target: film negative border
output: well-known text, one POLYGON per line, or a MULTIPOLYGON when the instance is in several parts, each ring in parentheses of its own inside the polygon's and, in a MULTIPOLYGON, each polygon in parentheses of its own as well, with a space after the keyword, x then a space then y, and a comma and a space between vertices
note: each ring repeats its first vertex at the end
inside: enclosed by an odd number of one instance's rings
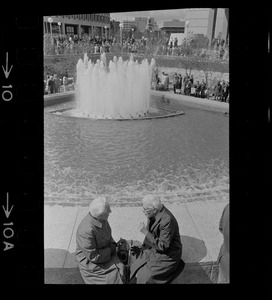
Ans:
POLYGON ((43 283, 43 258, 42 254, 43 240, 43 150, 43 110, 42 93, 43 89, 42 72, 43 68, 42 45, 42 27, 41 18, 37 16, 30 17, 26 16, 1 16, 1 44, 0 48, 1 66, 1 116, 0 120, 1 124, 2 149, 1 162, 1 230, 2 245, 1 254, 1 268, 4 275, 4 283, 43 283))

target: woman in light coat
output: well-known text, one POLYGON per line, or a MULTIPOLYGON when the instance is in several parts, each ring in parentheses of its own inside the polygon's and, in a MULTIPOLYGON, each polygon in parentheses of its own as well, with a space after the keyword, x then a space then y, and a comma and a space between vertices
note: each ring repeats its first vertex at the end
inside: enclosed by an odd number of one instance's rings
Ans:
POLYGON ((76 259, 82 278, 86 284, 123 284, 125 280, 124 277, 124 266, 117 256, 116 251, 116 247, 117 245, 111 235, 111 228, 107 220, 110 212, 111 212, 110 206, 107 200, 103 197, 98 197, 92 201, 89 208, 89 212, 81 222, 76 233, 76 259))

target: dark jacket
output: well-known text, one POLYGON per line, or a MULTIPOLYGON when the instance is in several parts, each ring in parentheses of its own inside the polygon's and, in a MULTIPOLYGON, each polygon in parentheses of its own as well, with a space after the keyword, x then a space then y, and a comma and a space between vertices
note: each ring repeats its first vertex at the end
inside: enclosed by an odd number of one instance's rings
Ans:
POLYGON ((131 265, 130 272, 130 278, 133 278, 137 271, 137 283, 168 283, 171 281, 173 273, 178 267, 182 254, 182 246, 180 236, 178 223, 174 216, 167 208, 163 206, 160 212, 155 216, 155 220, 152 226, 150 228, 150 220, 148 220, 147 227, 149 231, 146 235, 143 244, 144 250, 142 255, 131 265))

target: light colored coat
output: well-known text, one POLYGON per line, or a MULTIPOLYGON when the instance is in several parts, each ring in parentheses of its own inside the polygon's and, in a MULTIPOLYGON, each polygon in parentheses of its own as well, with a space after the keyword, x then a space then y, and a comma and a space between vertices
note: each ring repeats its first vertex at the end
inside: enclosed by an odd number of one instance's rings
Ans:
POLYGON ((124 273, 124 266, 117 257, 116 253, 112 254, 111 251, 110 244, 114 241, 111 234, 111 229, 108 221, 103 221, 101 222, 94 218, 93 218, 90 213, 81 221, 76 233, 76 253, 75 257, 81 274, 83 279, 86 284, 123 284, 122 277, 124 273))
POLYGON ((219 230, 223 235, 223 242, 220 249, 218 257, 219 269, 218 283, 228 283, 229 281, 229 202, 225 207, 222 213, 222 215, 219 224, 219 230))
POLYGON ((171 212, 167 208, 163 206, 160 212, 155 216, 155 220, 152 226, 150 228, 150 220, 148 220, 147 227, 149 231, 146 235, 143 244, 145 249, 142 255, 131 265, 130 272, 130 276, 131 280, 137 273, 137 283, 160 283, 162 284, 170 282, 174 273, 177 269, 182 255, 182 246, 180 238, 179 227, 177 221, 171 212))

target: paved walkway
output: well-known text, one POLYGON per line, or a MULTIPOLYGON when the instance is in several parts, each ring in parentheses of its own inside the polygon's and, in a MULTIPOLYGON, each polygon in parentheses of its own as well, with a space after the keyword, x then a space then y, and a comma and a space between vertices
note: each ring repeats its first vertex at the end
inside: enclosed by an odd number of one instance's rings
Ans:
MULTIPOLYGON (((176 279, 174 283, 216 283, 217 267, 216 261, 218 253, 223 240, 221 234, 218 229, 219 221, 226 202, 206 201, 201 202, 179 203, 170 204, 164 203, 174 214, 179 224, 180 231, 183 248, 183 258, 186 263, 186 267, 180 276, 176 279)), ((70 283, 74 284, 78 283, 82 283, 74 258, 74 254, 76 249, 76 242, 75 238, 76 230, 80 222, 88 212, 88 207, 71 207, 56 205, 45 205, 44 214, 44 228, 45 268, 45 283, 70 283)), ((137 229, 139 222, 145 221, 145 216, 143 215, 141 207, 124 207, 112 206, 112 212, 109 218, 109 222, 111 226, 113 238, 117 241, 121 237, 127 239, 135 239, 143 242, 143 236, 137 229)))

